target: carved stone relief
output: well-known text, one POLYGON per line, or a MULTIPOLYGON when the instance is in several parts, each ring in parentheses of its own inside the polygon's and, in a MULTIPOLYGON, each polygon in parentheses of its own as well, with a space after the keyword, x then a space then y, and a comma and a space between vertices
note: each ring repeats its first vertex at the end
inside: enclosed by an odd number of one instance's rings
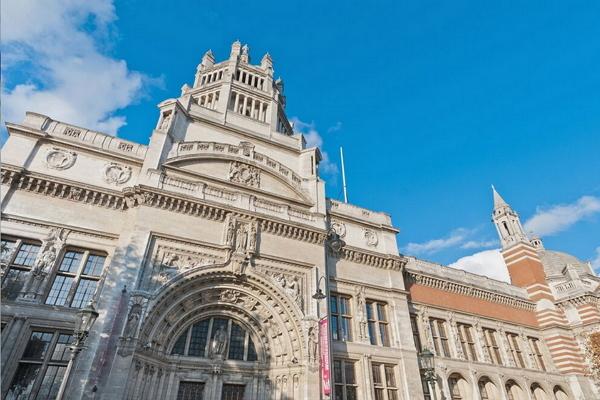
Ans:
POLYGON ((369 338, 367 326, 366 309, 365 288, 361 286, 358 289, 356 293, 357 311, 357 317, 359 324, 359 341, 365 342, 369 342, 369 338))
POLYGON ((363 235, 365 239, 367 245, 373 247, 377 246, 378 242, 378 237, 377 233, 373 230, 369 229, 364 229, 363 235))
POLYGON ((127 182, 131 178, 132 172, 131 167, 112 162, 105 164, 103 171, 103 179, 108 183, 115 184, 119 185, 127 182))
POLYGON ((232 182, 238 183, 258 188, 260 185, 260 170, 253 166, 236 161, 233 161, 230 166, 229 176, 229 180, 232 182))
POLYGON ((257 221, 253 221, 240 219, 230 214, 226 219, 224 237, 225 245, 229 247, 230 251, 230 261, 232 272, 236 275, 240 276, 245 274, 248 265, 252 265, 253 259, 257 251, 258 235, 258 225, 257 221))
POLYGON ((46 154, 45 162, 48 168, 59 170, 65 170, 73 166, 78 155, 74 152, 58 148, 53 148, 48 150, 46 154))
POLYGON ((190 269, 202 266, 209 266, 214 264, 217 261, 208 257, 204 257, 196 255, 191 255, 183 253, 179 253, 174 251, 165 251, 162 255, 158 264, 157 274, 153 278, 155 282, 162 285, 178 274, 190 269))
POLYGON ((339 221, 332 221, 331 223, 331 227, 342 239, 346 236, 347 231, 346 226, 343 222, 339 221))

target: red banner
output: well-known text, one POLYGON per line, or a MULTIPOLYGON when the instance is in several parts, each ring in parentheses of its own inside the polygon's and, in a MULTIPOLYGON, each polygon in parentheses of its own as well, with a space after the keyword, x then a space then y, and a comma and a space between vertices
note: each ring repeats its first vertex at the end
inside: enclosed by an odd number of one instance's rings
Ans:
POLYGON ((329 351, 328 318, 326 317, 319 320, 319 334, 320 356, 320 367, 322 382, 323 394, 327 396, 331 396, 331 377, 330 360, 329 351))

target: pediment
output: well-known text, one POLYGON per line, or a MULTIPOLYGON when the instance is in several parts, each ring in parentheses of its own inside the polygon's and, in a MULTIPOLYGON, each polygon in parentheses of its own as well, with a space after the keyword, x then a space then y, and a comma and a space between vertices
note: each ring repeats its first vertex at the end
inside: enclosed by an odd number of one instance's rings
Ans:
POLYGON ((288 167, 260 153, 254 152, 253 146, 248 143, 243 143, 238 146, 227 144, 211 142, 185 142, 177 144, 170 153, 164 165, 183 173, 240 187, 250 190, 307 204, 312 204, 310 198, 301 187, 302 179, 288 167))

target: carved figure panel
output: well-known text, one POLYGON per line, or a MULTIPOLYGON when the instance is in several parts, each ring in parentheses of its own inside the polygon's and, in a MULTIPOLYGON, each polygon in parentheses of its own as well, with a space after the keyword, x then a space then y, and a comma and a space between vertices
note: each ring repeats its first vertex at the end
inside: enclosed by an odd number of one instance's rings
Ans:
POLYGON ((373 247, 377 246, 378 242, 378 237, 377 233, 373 230, 369 229, 364 229, 364 230, 363 234, 367 245, 373 247))
POLYGON ((347 231, 346 226, 343 222, 339 221, 332 221, 331 224, 331 228, 342 238, 346 237, 346 233, 347 231))
POLYGON ((234 253, 240 254, 244 254, 248 256, 255 254, 257 249, 258 235, 258 223, 255 221, 247 221, 241 220, 229 214, 225 222, 225 244, 232 249, 234 253))
POLYGON ((257 188, 261 187, 260 186, 260 170, 253 166, 236 161, 233 161, 230 166, 229 177, 229 181, 242 184, 257 188))

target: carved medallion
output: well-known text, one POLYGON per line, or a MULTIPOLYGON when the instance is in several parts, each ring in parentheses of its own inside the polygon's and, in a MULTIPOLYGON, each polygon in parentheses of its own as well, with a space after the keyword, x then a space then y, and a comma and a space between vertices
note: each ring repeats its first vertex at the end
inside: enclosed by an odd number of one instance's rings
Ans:
POLYGON ((128 181, 131 177, 132 172, 131 167, 112 162, 106 164, 103 169, 103 177, 105 182, 115 184, 122 184, 128 181))
POLYGON ((373 247, 377 246, 378 242, 378 236, 376 232, 370 229, 364 229, 364 236, 367 245, 373 247))
POLYGON ((342 238, 344 238, 346 235, 346 226, 343 222, 337 221, 332 221, 331 224, 331 228, 342 238))
POLYGON ((46 153, 46 157, 45 161, 48 168, 60 170, 65 170, 73 166, 77 157, 77 153, 58 148, 52 148, 46 153))
POLYGON ((259 188, 260 184, 260 170, 253 166, 245 164, 240 162, 235 161, 230 164, 229 180, 232 182, 239 183, 253 187, 259 188))

